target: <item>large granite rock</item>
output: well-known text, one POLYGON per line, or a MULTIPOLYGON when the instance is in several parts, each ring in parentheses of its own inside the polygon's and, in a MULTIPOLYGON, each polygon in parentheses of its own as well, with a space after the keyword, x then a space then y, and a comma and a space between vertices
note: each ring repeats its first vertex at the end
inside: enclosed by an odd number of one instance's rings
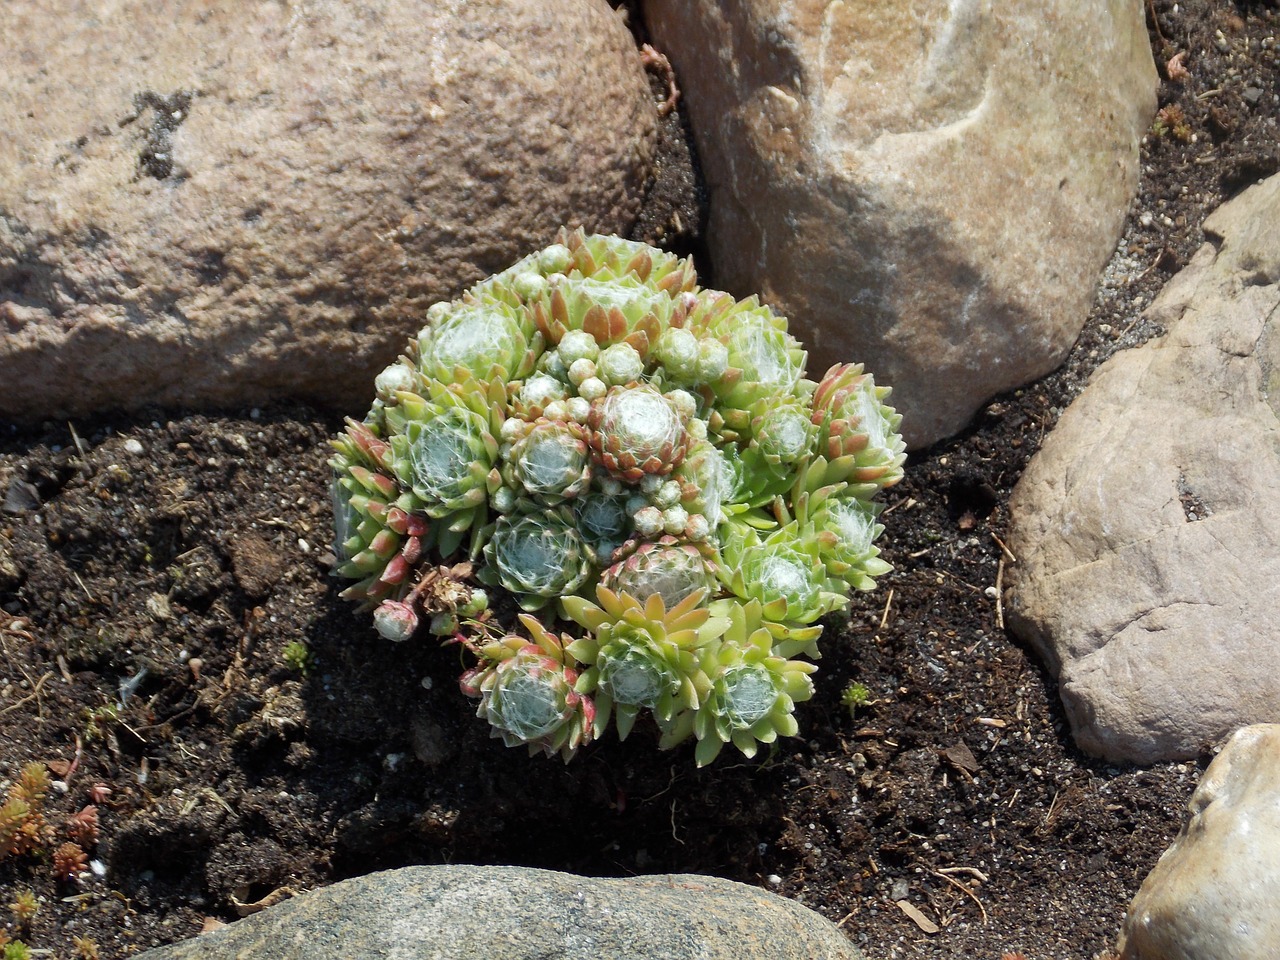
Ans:
POLYGON ((606 0, 487 0, 442 5, 400 1, 214 4, 193 0, 143 0, 106 6, 86 0, 18 0, 4 5, 4 66, 0 80, 0 417, 35 418, 147 403, 239 404, 285 393, 362 410, 371 399, 373 376, 421 325, 424 309, 550 241, 561 223, 625 233, 638 211, 654 133, 655 109, 633 38, 606 0))
POLYGON ((1189 803, 1190 819, 1143 883, 1128 912, 1121 937, 1121 960, 1276 960, 1280 955, 1280 724, 1250 726, 1237 732, 1210 766, 1189 803))
POLYGON ((717 878, 687 875, 637 877, 625 880, 595 879, 520 867, 418 866, 369 875, 316 890, 198 938, 143 952, 137 960, 231 960, 245 956, 280 960, 348 960, 353 957, 376 957, 400 960, 539 960, 604 960, 609 957, 642 960, 860 960, 861 955, 830 922, 794 902, 756 888, 717 878))
POLYGON ((957 431, 987 398, 1044 374, 1060 363, 1086 319, 1099 273, 1113 250, 1137 181, 1138 143, 1154 114, 1157 81, 1140 4, 1129 0, 923 0, 740 0, 648 0, 645 15, 656 42, 676 65, 712 197, 708 237, 719 286, 739 295, 757 292, 787 315, 808 346, 817 375, 832 361, 859 360, 893 388, 908 444, 915 448, 957 431))
POLYGON ((1280 719, 1280 419, 1280 175, 1253 187, 1211 215, 1203 224, 1210 241, 1166 287, 1147 312, 1169 332, 1162 338, 1116 356, 1100 367, 1034 457, 1011 497, 1010 548, 1016 556, 1006 610, 1011 627, 1041 653, 1056 676, 1077 743, 1089 753, 1142 762, 1195 756, 1239 726, 1280 719))

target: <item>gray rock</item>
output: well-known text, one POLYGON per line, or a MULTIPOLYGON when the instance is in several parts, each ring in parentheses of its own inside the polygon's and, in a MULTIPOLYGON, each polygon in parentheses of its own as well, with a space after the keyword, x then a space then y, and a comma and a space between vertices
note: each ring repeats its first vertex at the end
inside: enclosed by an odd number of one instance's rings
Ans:
POLYGON ((365 876, 316 890, 200 937, 140 953, 137 960, 225 960, 253 956, 284 960, 345 960, 356 956, 409 960, 600 960, 619 957, 640 960, 860 960, 861 956, 832 923, 796 903, 756 888, 717 878, 688 875, 650 876, 623 880, 586 878, 549 871, 515 867, 417 866, 365 876))
POLYGON ((1006 610, 1011 627, 1038 650, 1055 673, 1076 740, 1084 750, 1104 757, 1142 762, 1195 756, 1241 725, 1280 720, 1280 511, 1280 198, 1280 177, 1273 177, 1223 206, 1203 223, 1208 242, 1154 301, 1147 314, 1169 331, 1163 338, 1115 356, 1097 370, 1081 396, 1070 406, 1028 467, 1011 498, 1010 548, 1016 556, 1006 610))
POLYGON ((1280 725, 1255 725, 1239 730, 1209 767, 1188 806, 1190 816, 1179 835, 1147 877, 1128 910, 1120 942, 1121 960, 1276 960, 1280 955, 1280 794, 1280 725))
POLYGON ((838 361, 861 361, 893 389, 908 445, 918 447, 957 431, 987 398, 1046 373, 1061 361, 1087 318, 1097 277, 1115 246, 1138 177, 1138 144, 1154 113, 1157 80, 1140 5, 1127 0, 852 2, 820 0, 649 0, 645 15, 656 42, 677 68, 712 197, 708 234, 718 285, 738 295, 756 293, 786 314, 811 351, 811 373, 838 361))
POLYGON ((549 242, 562 223, 624 233, 637 216, 657 115, 632 36, 605 0, 486 0, 441 5, 395 0, 210 5, 196 0, 145 0, 107 7, 87 0, 51 0, 4 6, 5 68, 0 74, 0 404, 0 416, 31 419, 148 403, 240 405, 289 394, 360 411, 371 401, 373 377, 421 325, 425 308, 549 242))

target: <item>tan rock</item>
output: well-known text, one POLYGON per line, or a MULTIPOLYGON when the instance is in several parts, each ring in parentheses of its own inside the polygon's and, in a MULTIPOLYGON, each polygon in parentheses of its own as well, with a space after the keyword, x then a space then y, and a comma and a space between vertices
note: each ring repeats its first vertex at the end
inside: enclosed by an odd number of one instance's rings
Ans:
POLYGON ((1129 908, 1121 938, 1121 960, 1274 960, 1280 956, 1280 725, 1268 724, 1239 729, 1207 770, 1189 804, 1190 819, 1146 879, 1129 908))
POLYGON ((1147 311, 1168 335, 1109 359, 1062 417, 1028 467, 1010 499, 1010 548, 1020 561, 1008 572, 1007 618, 1012 628, 1040 652, 1056 676, 1077 743, 1086 751, 1109 758, 1143 762, 1196 756, 1241 725, 1280 720, 1280 512, 1280 243, 1280 177, 1271 177, 1216 211, 1203 223, 1208 242, 1147 311))
POLYGON ((351 879, 306 894, 199 937, 139 954, 137 960, 227 960, 252 956, 282 960, 347 960, 352 957, 386 957, 398 960, 511 960, 635 958, 639 960, 861 960, 861 954, 832 923, 797 903, 754 887, 714 877, 673 875, 603 880, 517 866, 413 866, 351 879))
POLYGON ((15 0, 4 6, 5 64, 0 83, 0 417, 35 418, 147 403, 240 404, 285 394, 362 410, 372 397, 372 378, 421 324, 424 309, 548 242, 561 223, 625 232, 636 216, 653 137, 655 110, 632 36, 605 0, 492 0, 443 4, 397 1, 213 4, 191 0, 148 0, 106 5, 85 0, 15 0))
POLYGON ((961 429, 985 399, 1046 373, 1060 362, 1084 323, 1100 271, 1113 249, 1137 181, 1137 146, 1154 113, 1156 80, 1141 5, 1128 0, 1056 0, 1052 2, 969 0, 740 0, 649 0, 645 15, 657 42, 677 68, 711 193, 708 234, 718 285, 738 295, 756 292, 789 316, 819 375, 832 361, 863 360, 880 381, 891 384, 909 445, 919 447, 961 429))

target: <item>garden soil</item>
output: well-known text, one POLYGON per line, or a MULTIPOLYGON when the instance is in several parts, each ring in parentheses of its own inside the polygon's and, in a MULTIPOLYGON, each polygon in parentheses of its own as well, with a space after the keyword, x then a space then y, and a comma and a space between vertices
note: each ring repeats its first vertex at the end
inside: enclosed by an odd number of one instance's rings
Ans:
MULTIPOLYGON (((988 404, 966 434, 910 457, 904 482, 886 493, 884 555, 896 568, 845 615, 828 618, 815 699, 800 708, 801 735, 752 762, 728 752, 700 771, 689 747, 659 753, 651 729, 589 746, 570 765, 502 747, 458 691, 459 654, 430 640, 382 642, 333 581, 327 439, 341 428, 340 414, 284 405, 214 414, 163 410, 0 431, 0 790, 35 760, 54 778, 43 816, 58 837, 35 852, 0 860, 0 927, 50 957, 117 957, 185 937, 319 885, 381 869, 421 863, 519 864, 603 876, 699 871, 758 885, 802 902, 836 923, 870 958, 1092 958, 1110 949, 1129 899, 1176 832, 1206 760, 1133 768, 1090 759, 1072 745, 1054 681, 1002 625, 1000 583, 1015 560, 1002 546, 1009 492, 1061 412, 1104 358, 1159 334, 1139 313, 1202 242, 1202 218, 1248 185, 1280 169, 1276 4, 1154 0, 1147 13, 1165 113, 1143 146, 1141 191, 1080 340, 1059 372, 988 404), (95 802, 99 836, 82 835, 83 863, 54 861, 69 815, 95 802), (24 921, 10 907, 25 890, 35 894, 38 910, 24 921), (841 695, 854 681, 866 687, 868 703, 851 710, 841 695)), ((665 124, 662 160, 639 236, 698 253, 705 208, 679 110, 665 124)))

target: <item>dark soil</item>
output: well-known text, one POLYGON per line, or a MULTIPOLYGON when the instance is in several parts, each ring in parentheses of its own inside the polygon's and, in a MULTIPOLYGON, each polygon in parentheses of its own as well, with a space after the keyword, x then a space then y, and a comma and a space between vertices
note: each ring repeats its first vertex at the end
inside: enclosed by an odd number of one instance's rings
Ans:
MULTIPOLYGON (((418 863, 510 863, 613 876, 672 871, 716 873, 792 896, 836 922, 870 957, 1090 958, 1110 947, 1129 899, 1175 833, 1203 762, 1123 769, 1080 755, 1069 737, 1053 680, 1002 626, 998 602, 1007 498, 1026 463, 1096 364, 1158 333, 1139 312, 1202 242, 1202 217, 1249 184, 1280 169, 1277 133, 1279 12, 1274 4, 1155 0, 1152 40, 1159 65, 1184 52, 1187 78, 1163 82, 1160 104, 1181 110, 1146 139, 1140 195, 1081 340, 1060 372, 988 405, 967 434, 911 458, 905 482, 889 491, 885 555, 897 568, 847 616, 829 621, 816 698, 801 708, 802 733, 759 763, 723 758, 699 772, 688 748, 659 754, 646 731, 589 747, 569 766, 501 747, 456 690, 457 657, 432 643, 387 644, 341 599, 330 576, 327 441, 340 419, 294 405, 215 416, 169 411, 0 432, 0 789, 33 759, 51 765, 56 781, 45 816, 57 828, 100 788, 100 834, 81 877, 57 881, 49 848, 0 861, 0 920, 8 934, 61 959, 76 956, 73 937, 89 937, 106 959, 195 934, 210 920, 230 921, 260 902, 378 869, 418 863), (37 894, 39 911, 23 925, 8 906, 25 889, 37 894), (840 694, 855 679, 869 688, 871 703, 851 714, 840 694), (908 900, 938 932, 929 933, 895 904, 908 900)), ((666 131, 661 207, 651 208, 645 229, 696 250, 700 221, 694 173, 674 115, 666 131)))

